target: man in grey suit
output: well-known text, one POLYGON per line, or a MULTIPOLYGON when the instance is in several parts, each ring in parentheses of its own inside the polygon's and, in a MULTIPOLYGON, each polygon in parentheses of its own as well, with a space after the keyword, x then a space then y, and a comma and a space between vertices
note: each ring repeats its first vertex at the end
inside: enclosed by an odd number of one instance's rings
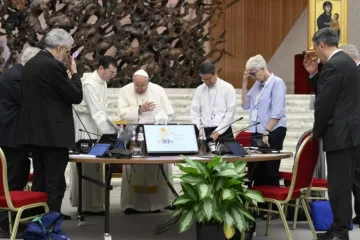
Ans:
POLYGON ((318 240, 348 240, 352 217, 352 190, 356 164, 360 156, 360 84, 357 80, 358 74, 356 64, 348 55, 338 48, 339 39, 337 34, 332 28, 324 28, 315 33, 313 37, 313 46, 315 53, 324 65, 319 73, 317 60, 305 56, 304 65, 310 75, 311 80, 316 83, 317 92, 315 103, 315 118, 313 130, 313 134, 314 138, 322 138, 324 151, 326 152, 328 176, 328 190, 330 203, 334 218, 331 230, 318 234, 318 240))
MULTIPOLYGON (((356 165, 354 181, 353 188, 353 193, 355 201, 354 200, 355 204, 354 208, 356 216, 353 220, 354 225, 355 224, 360 224, 360 161, 357 161, 357 165, 356 165)), ((346 44, 341 46, 341 49, 346 53, 353 59, 357 66, 358 72, 358 83, 360 83, 360 55, 355 45, 351 44, 346 44)))

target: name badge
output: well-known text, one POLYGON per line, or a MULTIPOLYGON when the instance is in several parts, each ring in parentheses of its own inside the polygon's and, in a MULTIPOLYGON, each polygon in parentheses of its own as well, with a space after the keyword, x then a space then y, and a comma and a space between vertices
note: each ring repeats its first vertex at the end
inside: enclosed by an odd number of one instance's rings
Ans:
POLYGON ((258 110, 257 109, 253 109, 255 110, 252 110, 251 115, 251 121, 255 122, 256 121, 257 121, 258 110))

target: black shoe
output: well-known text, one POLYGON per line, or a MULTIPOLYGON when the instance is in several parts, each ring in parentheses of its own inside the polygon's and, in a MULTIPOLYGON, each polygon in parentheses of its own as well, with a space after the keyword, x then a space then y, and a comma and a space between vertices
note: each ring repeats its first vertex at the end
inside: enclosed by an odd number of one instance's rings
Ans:
POLYGON ((63 214, 63 220, 71 220, 71 216, 63 214))
POLYGON ((253 238, 253 236, 256 230, 256 223, 255 221, 251 227, 250 227, 248 231, 245 232, 245 240, 252 240, 253 238))
POLYGON ((353 218, 353 224, 360 224, 360 216, 355 216, 357 217, 353 218))
POLYGON ((138 211, 134 209, 130 208, 128 208, 123 212, 127 215, 140 214, 147 214, 156 213, 160 213, 160 210, 152 211, 138 211))
POLYGON ((174 211, 175 209, 175 207, 173 206, 168 206, 164 208, 167 210, 174 211))
POLYGON ((333 231, 331 230, 329 231, 328 231, 324 233, 319 233, 317 234, 318 240, 349 240, 349 237, 348 233, 341 237, 335 236, 333 231))

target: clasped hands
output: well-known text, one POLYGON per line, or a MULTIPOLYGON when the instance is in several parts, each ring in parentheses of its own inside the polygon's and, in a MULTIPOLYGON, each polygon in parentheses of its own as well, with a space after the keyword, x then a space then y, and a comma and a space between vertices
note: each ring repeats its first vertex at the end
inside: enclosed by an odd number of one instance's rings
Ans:
POLYGON ((154 102, 145 102, 145 103, 141 105, 141 112, 145 112, 152 111, 154 110, 156 106, 154 102))

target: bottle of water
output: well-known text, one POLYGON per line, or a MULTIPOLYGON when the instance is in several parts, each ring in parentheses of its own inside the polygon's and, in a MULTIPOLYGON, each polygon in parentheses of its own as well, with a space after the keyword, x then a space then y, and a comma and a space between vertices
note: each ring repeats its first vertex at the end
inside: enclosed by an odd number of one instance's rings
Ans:
POLYGON ((144 133, 142 125, 141 127, 140 125, 139 130, 137 137, 137 146, 136 144, 137 151, 137 155, 139 156, 143 156, 145 152, 144 149, 145 145, 144 142, 144 133))
POLYGON ((136 142, 136 132, 135 127, 132 131, 132 134, 130 142, 129 150, 130 152, 134 152, 134 150, 136 142))
POLYGON ((199 152, 200 155, 205 155, 207 153, 206 144, 206 139, 204 127, 201 125, 199 129, 199 136, 198 140, 199 152))

